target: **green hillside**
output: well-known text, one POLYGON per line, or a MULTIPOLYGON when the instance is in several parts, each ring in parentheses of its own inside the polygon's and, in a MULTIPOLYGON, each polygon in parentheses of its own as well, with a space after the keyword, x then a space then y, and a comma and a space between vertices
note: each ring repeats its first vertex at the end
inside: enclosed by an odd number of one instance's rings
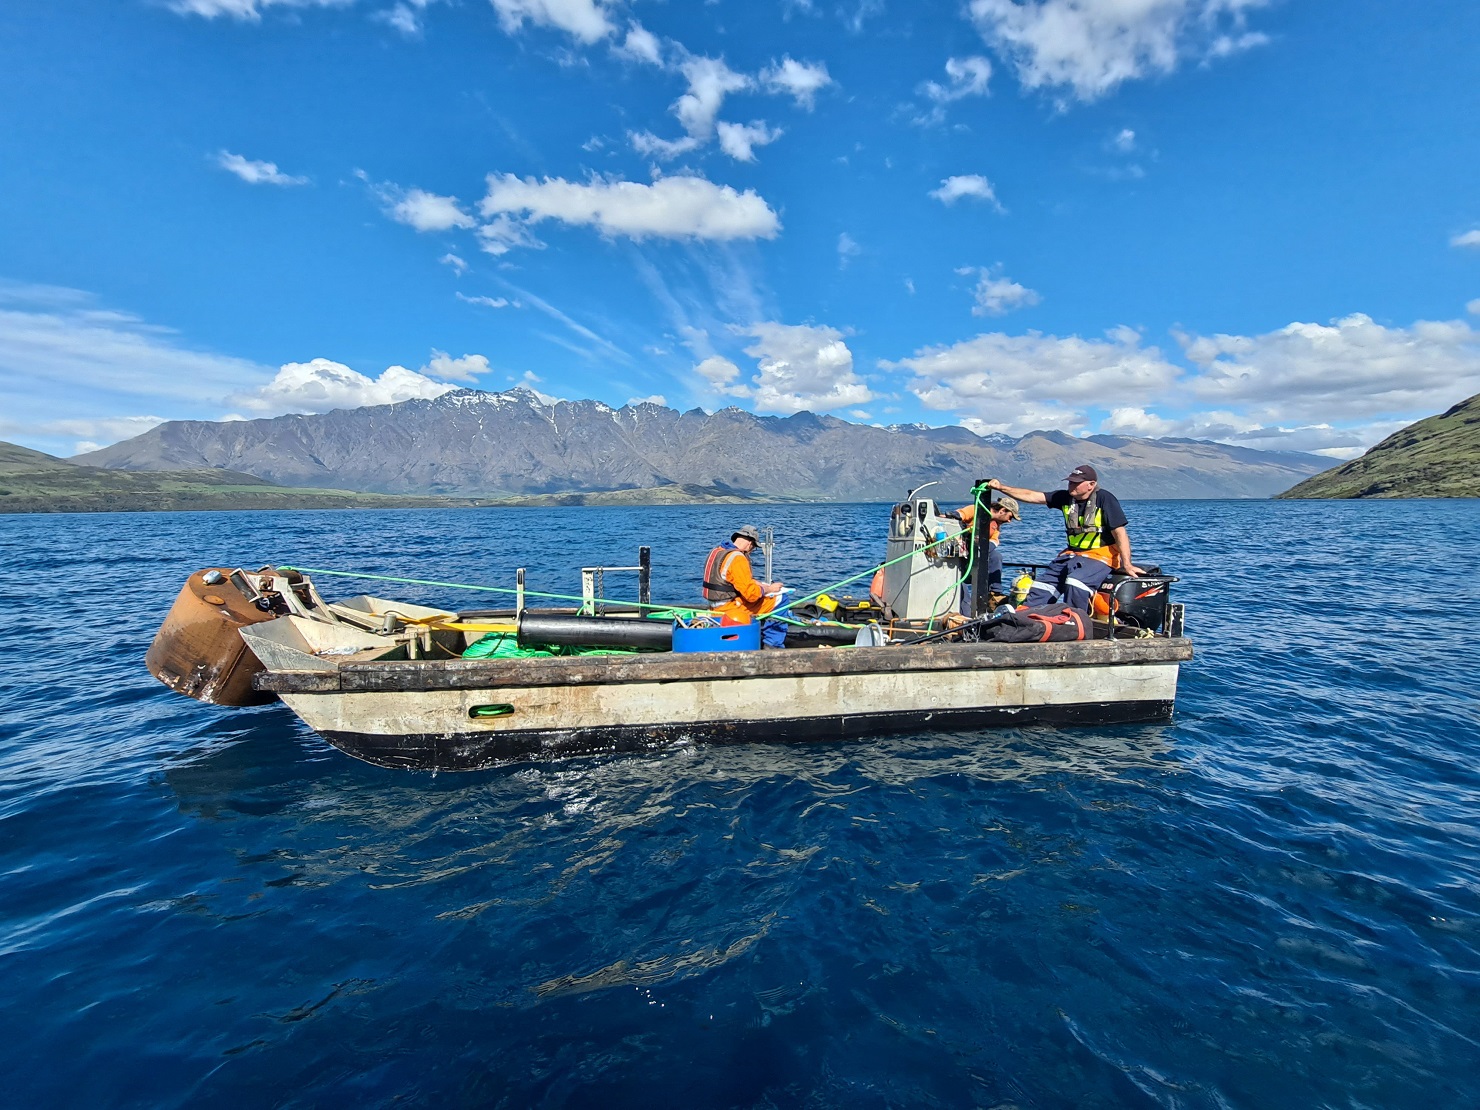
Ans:
POLYGON ((1391 435, 1357 459, 1314 476, 1276 496, 1283 498, 1419 498, 1476 497, 1475 473, 1480 472, 1480 395, 1475 395, 1439 415, 1416 422, 1391 435))
POLYGON ((337 490, 280 487, 251 476, 227 470, 126 471, 79 465, 13 444, 0 442, 0 513, 121 511, 427 507, 465 506, 486 503, 468 499, 429 497, 397 497, 337 490))

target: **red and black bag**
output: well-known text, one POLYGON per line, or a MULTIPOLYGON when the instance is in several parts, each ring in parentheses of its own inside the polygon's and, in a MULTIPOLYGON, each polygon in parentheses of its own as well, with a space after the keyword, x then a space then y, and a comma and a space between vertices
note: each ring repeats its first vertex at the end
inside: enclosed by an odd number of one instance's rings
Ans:
POLYGON ((1091 638, 1091 627, 1087 614, 1063 604, 1019 609, 1004 622, 984 630, 981 637, 984 642, 1021 643, 1077 641, 1091 638))

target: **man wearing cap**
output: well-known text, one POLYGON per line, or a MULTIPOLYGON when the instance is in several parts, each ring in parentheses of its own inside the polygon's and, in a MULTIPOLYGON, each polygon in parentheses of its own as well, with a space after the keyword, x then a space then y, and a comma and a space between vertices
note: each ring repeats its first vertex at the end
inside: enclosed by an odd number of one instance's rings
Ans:
MULTIPOLYGON (((987 579, 989 592, 1001 593, 1002 561, 999 547, 1001 527, 1010 521, 1020 519, 1020 505, 1013 498, 1004 496, 991 504, 989 512, 987 579)), ((970 532, 974 523, 975 505, 968 505, 953 513, 963 524, 965 541, 969 547, 971 541, 970 532)), ((962 611, 970 611, 970 585, 963 582, 962 611)))
POLYGON ((1061 594, 1069 606, 1089 613, 1094 592, 1116 568, 1134 577, 1143 573, 1132 561, 1126 514, 1116 496, 1098 486, 1098 474, 1092 465, 1080 464, 1066 478, 1067 489, 1042 492, 1008 486, 993 478, 988 485, 1027 503, 1044 504, 1063 513, 1069 545, 1036 578, 1024 604, 1031 606, 1048 604, 1061 594))
MULTIPOLYGON (((712 549, 706 562, 703 579, 703 595, 715 613, 736 623, 749 624, 757 617, 771 612, 776 606, 783 587, 781 582, 758 582, 753 575, 748 555, 760 545, 760 535, 755 525, 747 524, 734 531, 729 541, 712 549)), ((786 625, 778 620, 762 621, 761 631, 763 645, 771 647, 784 647, 786 625)))

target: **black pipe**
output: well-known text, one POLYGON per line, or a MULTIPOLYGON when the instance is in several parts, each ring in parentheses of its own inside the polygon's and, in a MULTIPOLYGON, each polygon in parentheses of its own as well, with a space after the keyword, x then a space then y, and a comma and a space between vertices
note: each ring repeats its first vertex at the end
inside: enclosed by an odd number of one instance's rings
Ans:
POLYGON ((672 650, 672 624, 666 621, 573 615, 543 615, 527 611, 519 618, 517 637, 520 646, 553 645, 557 646, 622 647, 672 650))

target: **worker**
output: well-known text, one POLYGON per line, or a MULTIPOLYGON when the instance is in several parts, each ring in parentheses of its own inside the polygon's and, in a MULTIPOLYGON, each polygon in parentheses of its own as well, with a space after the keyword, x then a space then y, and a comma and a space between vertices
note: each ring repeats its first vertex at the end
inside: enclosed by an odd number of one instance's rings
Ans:
POLYGON ((1065 603, 1088 614, 1096 590, 1116 568, 1136 578, 1144 572, 1132 562, 1126 515, 1116 495, 1100 488, 1095 467, 1081 463, 1066 477, 1066 489, 1043 492, 1009 486, 993 478, 988 485, 1026 503, 1043 504, 1064 514, 1068 546, 1036 577, 1024 603, 1029 607, 1048 604, 1061 594, 1065 603))
MULTIPOLYGON (((1020 519, 1020 506, 1014 498, 1003 496, 990 505, 988 517, 989 521, 987 567, 987 582, 989 595, 1001 594, 1002 570, 1002 560, 1000 552, 1000 531, 1002 526, 1011 521, 1020 519)), ((973 540, 972 533, 975 517, 975 505, 967 505, 953 513, 963 523, 962 537, 969 551, 973 540)), ((962 612, 969 612, 971 608, 971 586, 969 580, 962 583, 962 612)))
MULTIPOLYGON (((780 581, 770 582, 756 581, 748 557, 760 544, 759 532, 754 525, 748 524, 735 530, 728 541, 712 549, 706 562, 703 580, 704 597, 714 612, 733 623, 746 624, 774 610, 784 587, 780 581)), ((784 647, 786 626, 781 620, 762 620, 760 630, 763 647, 784 647)))

